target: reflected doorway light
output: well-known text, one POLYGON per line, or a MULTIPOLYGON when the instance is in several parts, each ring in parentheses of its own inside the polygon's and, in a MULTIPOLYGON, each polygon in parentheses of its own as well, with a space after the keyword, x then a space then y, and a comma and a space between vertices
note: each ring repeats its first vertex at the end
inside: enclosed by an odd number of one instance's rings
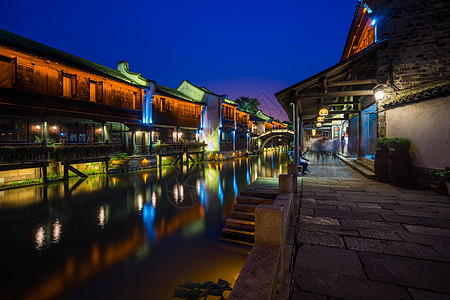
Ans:
POLYGON ((36 230, 35 237, 35 249, 38 250, 42 250, 45 245, 45 228, 43 225, 36 230))
POLYGON ((58 219, 56 219, 53 224, 52 227, 52 243, 59 243, 61 237, 62 227, 62 226, 58 219))
POLYGON ((143 195, 139 193, 137 196, 137 206, 139 211, 142 211, 144 202, 143 197, 143 195))
POLYGON ((152 205, 155 209, 156 208, 157 202, 156 192, 154 191, 152 191, 151 197, 152 205))
POLYGON ((104 206, 101 206, 98 211, 97 217, 98 221, 98 225, 103 229, 105 225, 106 221, 106 217, 105 208, 104 206))

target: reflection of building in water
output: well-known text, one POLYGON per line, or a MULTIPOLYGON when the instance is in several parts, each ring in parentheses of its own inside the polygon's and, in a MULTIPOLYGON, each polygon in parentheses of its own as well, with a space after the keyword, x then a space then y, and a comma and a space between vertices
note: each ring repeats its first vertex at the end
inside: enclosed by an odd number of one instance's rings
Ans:
MULTIPOLYGON (((59 296, 65 291, 77 286, 99 273, 132 254, 146 243, 145 230, 136 224, 135 226, 122 233, 122 238, 117 238, 118 232, 98 242, 93 242, 90 247, 85 253, 75 252, 67 255, 63 264, 63 268, 55 269, 45 274, 40 274, 33 288, 27 289, 27 293, 21 298, 26 299, 34 299, 36 300, 53 298, 59 296)), ((39 240, 41 244, 45 238, 45 231, 41 226, 36 234, 36 243, 39 240)), ((22 287, 17 287, 17 291, 6 291, 11 295, 18 294, 22 287)))
POLYGON ((188 224, 189 224, 200 218, 204 220, 204 214, 203 207, 200 202, 194 206, 184 209, 178 209, 175 215, 171 216, 163 216, 155 220, 154 225, 155 235, 158 240, 164 237, 168 237, 188 224))

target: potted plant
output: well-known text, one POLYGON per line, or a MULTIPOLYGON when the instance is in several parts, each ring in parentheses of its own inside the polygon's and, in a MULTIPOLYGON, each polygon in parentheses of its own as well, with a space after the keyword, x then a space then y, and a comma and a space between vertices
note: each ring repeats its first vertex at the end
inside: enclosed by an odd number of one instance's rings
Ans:
POLYGON ((412 144, 410 139, 405 138, 392 138, 388 140, 387 145, 389 147, 388 164, 388 173, 389 179, 391 184, 396 185, 407 185, 411 183, 412 165, 411 158, 409 152, 412 144))
POLYGON ((376 152, 374 164, 374 168, 376 179, 381 182, 389 182, 388 167, 389 146, 388 145, 390 139, 385 137, 382 137, 377 139, 376 144, 376 152))
POLYGON ((445 167, 444 170, 426 169, 425 171, 429 174, 436 180, 438 181, 438 185, 432 185, 433 190, 437 191, 438 192, 443 191, 444 194, 446 189, 447 194, 450 196, 450 167, 445 167))

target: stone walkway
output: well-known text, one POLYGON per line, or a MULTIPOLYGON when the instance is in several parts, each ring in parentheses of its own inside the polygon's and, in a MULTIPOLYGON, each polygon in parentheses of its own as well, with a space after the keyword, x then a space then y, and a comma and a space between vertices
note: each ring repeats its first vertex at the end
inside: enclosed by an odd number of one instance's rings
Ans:
MULTIPOLYGON (((337 160, 332 160, 327 163, 319 164, 312 162, 310 166, 311 174, 299 178, 300 204, 292 217, 286 243, 295 243, 292 262, 293 271, 286 273, 284 278, 290 278, 290 299, 450 299, 450 197, 439 195, 431 191, 404 189, 364 178, 337 160)), ((282 294, 284 299, 289 298, 289 294, 284 288, 282 294)))

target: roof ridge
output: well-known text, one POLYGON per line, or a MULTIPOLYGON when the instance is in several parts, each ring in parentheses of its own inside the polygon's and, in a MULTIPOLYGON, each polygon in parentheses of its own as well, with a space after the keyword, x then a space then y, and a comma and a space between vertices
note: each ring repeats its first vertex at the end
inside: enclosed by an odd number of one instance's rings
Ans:
POLYGON ((71 65, 80 68, 85 68, 95 73, 101 73, 106 76, 121 80, 131 84, 128 78, 121 73, 119 71, 70 53, 66 52, 31 39, 0 28, 0 44, 17 50, 49 59, 54 59, 68 65, 71 65))

